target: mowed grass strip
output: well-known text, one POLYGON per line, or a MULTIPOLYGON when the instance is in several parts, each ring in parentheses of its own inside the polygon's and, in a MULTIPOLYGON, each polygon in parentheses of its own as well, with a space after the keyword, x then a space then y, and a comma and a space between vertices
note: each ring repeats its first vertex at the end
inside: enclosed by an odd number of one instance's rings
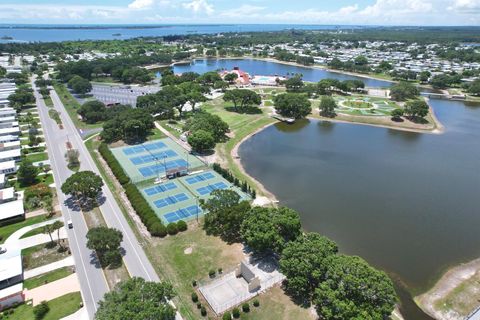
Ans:
POLYGON ((39 215, 41 216, 36 216, 16 223, 10 224, 4 226, 0 226, 0 243, 2 243, 12 234, 18 230, 24 227, 32 225, 38 223, 46 221, 46 215, 39 215))
MULTIPOLYGON (((50 309, 42 320, 57 320, 65 317, 75 312, 80 309, 82 300, 80 292, 73 292, 49 301, 48 300, 48 304, 50 309)), ((35 319, 32 306, 25 304, 23 304, 13 309, 13 313, 9 315, 6 319, 13 320, 20 320, 35 319)))
POLYGON ((72 268, 73 267, 63 267, 35 277, 28 279, 24 280, 24 287, 28 289, 32 289, 51 282, 64 278, 72 274, 73 273, 72 268))

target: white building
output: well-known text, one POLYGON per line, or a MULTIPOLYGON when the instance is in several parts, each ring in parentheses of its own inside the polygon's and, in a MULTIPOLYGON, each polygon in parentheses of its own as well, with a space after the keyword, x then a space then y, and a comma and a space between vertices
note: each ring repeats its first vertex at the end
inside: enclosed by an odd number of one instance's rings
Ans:
POLYGON ((0 310, 1 310, 14 304, 24 302, 23 287, 23 269, 22 264, 21 251, 19 248, 12 246, 4 247, 2 251, 6 249, 6 252, 0 254, 0 310))

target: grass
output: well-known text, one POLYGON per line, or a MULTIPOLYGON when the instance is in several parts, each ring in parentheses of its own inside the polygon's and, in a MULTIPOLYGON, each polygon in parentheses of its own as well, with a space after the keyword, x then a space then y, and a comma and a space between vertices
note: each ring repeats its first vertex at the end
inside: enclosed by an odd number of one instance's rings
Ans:
POLYGON ((50 96, 46 97, 48 98, 44 98, 44 101, 47 107, 51 107, 55 106, 53 104, 53 102, 50 96))
POLYGON ((22 250, 22 256, 25 270, 29 270, 61 260, 69 256, 67 252, 58 252, 59 247, 57 246, 51 248, 46 244, 42 244, 28 248, 22 250))
POLYGON ((28 289, 32 289, 40 286, 66 277, 72 274, 72 267, 63 267, 35 277, 28 279, 24 280, 24 287, 28 289))
POLYGON ((26 219, 26 220, 19 222, 0 227, 0 243, 2 243, 12 234, 18 230, 24 227, 28 226, 45 221, 46 221, 46 215, 42 215, 26 219))
MULTIPOLYGON (((54 183, 54 179, 52 174, 44 174, 46 175, 41 175, 37 176, 36 181, 37 182, 33 185, 40 183, 44 183, 48 185, 54 183)), ((24 190, 30 186, 21 186, 19 182, 17 180, 14 185, 16 191, 20 191, 24 190)))
POLYGON ((251 319, 274 320, 305 319, 316 319, 309 309, 297 306, 287 295, 285 295, 280 287, 274 287, 256 298, 260 303, 260 307, 253 307, 253 300, 249 302, 250 306, 250 313, 242 313, 240 319, 251 319))
MULTIPOLYGON (((72 314, 77 311, 80 307, 82 300, 80 292, 73 292, 57 298, 52 300, 48 302, 50 309, 49 311, 42 320, 57 320, 72 314)), ((35 319, 33 312, 33 307, 26 304, 22 304, 15 308, 13 313, 4 319, 15 320, 35 319)))
POLYGON ((29 154, 26 155, 26 156, 29 160, 33 162, 33 163, 41 161, 45 161, 48 160, 48 153, 44 152, 41 153, 29 154))
POLYGON ((43 227, 39 227, 31 230, 21 236, 20 239, 27 238, 35 235, 42 234, 43 234, 43 227))
POLYGON ((166 135, 158 129, 157 128, 153 128, 155 129, 152 129, 151 134, 148 135, 147 138, 148 141, 156 140, 167 137, 166 136, 166 135))
POLYGON ((54 120, 57 124, 62 124, 62 123, 59 113, 55 110, 52 109, 48 111, 49 117, 54 120))
POLYGON ((103 126, 103 123, 101 122, 93 124, 87 124, 83 122, 78 118, 77 109, 80 108, 80 104, 78 102, 70 93, 64 85, 60 83, 55 83, 54 88, 63 104, 68 114, 75 126, 79 129, 86 129, 99 128, 103 126))
MULTIPOLYGON (((181 132, 175 130, 169 126, 166 124, 168 124, 168 120, 161 120, 163 121, 158 121, 162 126, 164 128, 168 131, 174 136, 177 138, 180 138, 181 132)), ((181 128, 183 127, 183 125, 179 123, 175 124, 171 124, 176 127, 181 128)))

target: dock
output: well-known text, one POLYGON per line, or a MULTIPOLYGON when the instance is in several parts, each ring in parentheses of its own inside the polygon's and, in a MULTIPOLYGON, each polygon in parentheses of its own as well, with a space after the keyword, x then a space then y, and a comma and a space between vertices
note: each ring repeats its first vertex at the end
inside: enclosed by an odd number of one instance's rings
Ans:
POLYGON ((282 122, 289 123, 287 124, 291 124, 295 123, 295 119, 293 118, 285 118, 278 115, 272 115, 272 118, 276 119, 282 122))

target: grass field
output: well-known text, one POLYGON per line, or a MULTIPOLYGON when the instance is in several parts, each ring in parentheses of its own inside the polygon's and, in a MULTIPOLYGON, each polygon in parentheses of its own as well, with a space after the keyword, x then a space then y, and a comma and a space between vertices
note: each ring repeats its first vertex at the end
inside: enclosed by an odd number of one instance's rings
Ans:
POLYGON ((26 156, 28 159, 34 163, 36 162, 48 160, 48 154, 45 152, 41 152, 43 153, 27 154, 26 156))
POLYGON ((67 112, 75 126, 80 129, 87 129, 98 128, 102 127, 103 123, 87 124, 78 118, 77 109, 81 106, 77 101, 70 93, 64 85, 60 83, 54 83, 54 87, 67 112))
POLYGON ((40 286, 66 277, 72 274, 72 267, 62 267, 64 268, 57 269, 39 276, 24 280, 24 287, 28 289, 32 289, 40 286))
POLYGON ((147 137, 147 140, 150 141, 159 139, 164 138, 167 136, 159 130, 160 129, 155 128, 153 130, 152 128, 151 135, 150 133, 147 137))
POLYGON ((40 215, 42 216, 38 216, 30 218, 20 222, 15 223, 0 227, 0 243, 3 243, 11 234, 20 229, 24 227, 28 226, 45 221, 46 221, 46 215, 40 215))
POLYGON ((45 97, 44 101, 47 107, 53 107, 53 102, 50 96, 46 98, 45 97))
MULTIPOLYGON (((48 302, 50 309, 49 311, 42 320, 57 320, 65 317, 75 312, 80 308, 80 304, 82 300, 80 292, 73 292, 52 300, 48 302)), ((5 318, 11 320, 26 320, 35 319, 33 312, 33 307, 27 304, 23 304, 13 309, 14 313, 5 318)))

